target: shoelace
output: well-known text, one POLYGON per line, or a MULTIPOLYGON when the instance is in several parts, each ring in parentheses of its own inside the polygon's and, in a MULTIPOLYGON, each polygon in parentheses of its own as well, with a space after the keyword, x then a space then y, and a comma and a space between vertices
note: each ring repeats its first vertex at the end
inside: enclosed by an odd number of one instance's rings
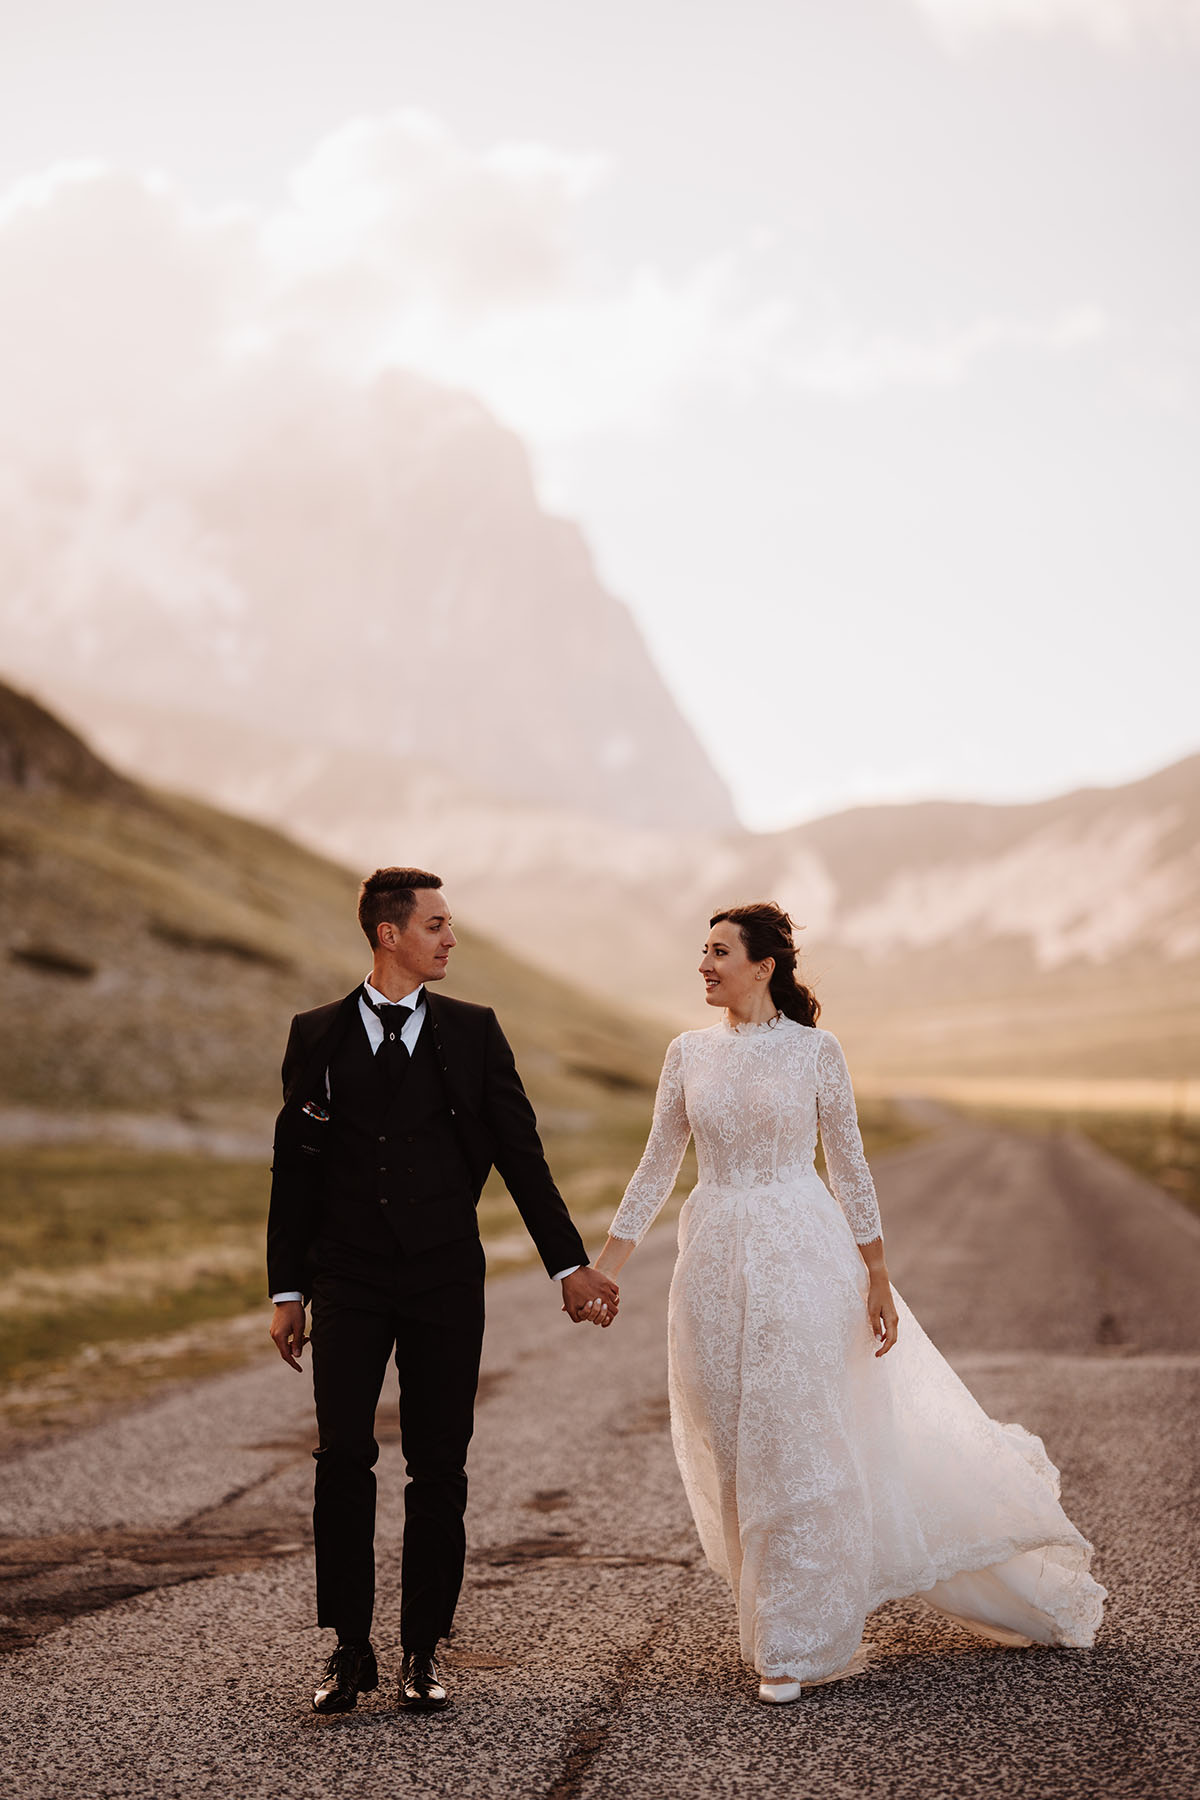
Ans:
POLYGON ((431 1657, 416 1657, 408 1668, 406 1679, 427 1678, 441 1686, 441 1678, 435 1660, 431 1657))
POLYGON ((344 1673, 351 1673, 355 1662, 363 1654, 352 1646, 346 1645, 338 1645, 329 1657, 323 1675, 324 1680, 334 1679, 340 1681, 344 1673))

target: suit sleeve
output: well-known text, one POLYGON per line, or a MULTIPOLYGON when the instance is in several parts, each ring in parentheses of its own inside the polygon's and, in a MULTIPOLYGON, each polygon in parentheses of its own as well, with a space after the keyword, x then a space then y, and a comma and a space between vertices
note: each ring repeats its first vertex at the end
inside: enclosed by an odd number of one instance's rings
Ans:
POLYGON ((549 1275, 570 1266, 588 1264, 587 1251, 551 1175, 537 1129, 536 1118, 521 1081, 511 1048, 493 1012, 488 1016, 484 1100, 484 1123, 490 1135, 493 1161, 517 1207, 549 1275))
POLYGON ((305 1059, 305 1047, 299 1017, 293 1018, 283 1059, 281 1073, 283 1096, 287 1100, 292 1086, 299 1074, 305 1059))
POLYGON ((268 1294, 290 1291, 308 1292, 307 1255, 315 1218, 320 1155, 309 1143, 294 1110, 285 1101, 304 1064, 305 1047, 298 1017, 293 1019, 281 1069, 285 1103, 276 1120, 267 1231, 268 1294))

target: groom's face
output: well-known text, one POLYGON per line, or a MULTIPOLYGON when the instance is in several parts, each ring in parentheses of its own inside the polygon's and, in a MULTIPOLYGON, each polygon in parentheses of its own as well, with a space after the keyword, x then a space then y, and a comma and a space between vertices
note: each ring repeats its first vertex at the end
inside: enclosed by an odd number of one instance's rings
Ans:
POLYGON ((414 984, 442 980, 447 972, 449 957, 457 942, 451 927, 451 915, 444 891, 423 889, 416 891, 414 908, 403 928, 387 923, 379 927, 379 942, 414 979, 414 984))

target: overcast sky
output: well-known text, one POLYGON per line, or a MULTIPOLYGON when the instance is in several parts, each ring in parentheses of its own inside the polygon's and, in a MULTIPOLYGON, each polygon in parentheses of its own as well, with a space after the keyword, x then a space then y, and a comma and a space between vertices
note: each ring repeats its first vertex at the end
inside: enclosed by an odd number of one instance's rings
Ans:
POLYGON ((1200 371, 1200 5, 1190 0, 431 0, 41 0, 35 9, 0 0, 0 275, 10 277, 0 369, 15 392, 44 308, 22 292, 20 272, 65 220, 129 218, 134 195, 160 234, 148 292, 170 264, 170 309, 243 356, 276 335, 356 377, 394 361, 478 393, 530 446, 545 503, 583 523, 604 579, 628 602, 750 825, 770 826, 874 798, 1041 796, 1086 781, 1122 781, 1200 747, 1197 688, 1200 371))

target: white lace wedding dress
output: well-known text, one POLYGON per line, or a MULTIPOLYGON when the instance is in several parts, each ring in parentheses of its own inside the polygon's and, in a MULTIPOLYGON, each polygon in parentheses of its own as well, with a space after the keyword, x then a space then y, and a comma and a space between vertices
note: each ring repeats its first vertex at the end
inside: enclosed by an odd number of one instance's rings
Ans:
POLYGON ((898 1293, 899 1333, 896 1347, 878 1359, 865 1305, 869 1276, 856 1246, 882 1235, 874 1187, 863 1153, 850 1079, 840 1044, 831 1033, 781 1018, 772 1025, 734 1029, 727 1022, 681 1035, 667 1049, 648 1145, 611 1226, 612 1236, 640 1242, 674 1186, 690 1134, 696 1138, 699 1181, 682 1209, 668 1323, 672 1435, 679 1466, 707 1561, 729 1582, 738 1608, 742 1656, 767 1680, 827 1681, 861 1666, 866 1615, 889 1598, 916 1595, 994 1642, 1086 1646, 1093 1642, 1106 1594, 1088 1573, 1092 1548, 1058 1505, 1059 1477, 1038 1436, 988 1417, 927 1337, 898 1293), (812 1165, 819 1126, 833 1195, 812 1165))

